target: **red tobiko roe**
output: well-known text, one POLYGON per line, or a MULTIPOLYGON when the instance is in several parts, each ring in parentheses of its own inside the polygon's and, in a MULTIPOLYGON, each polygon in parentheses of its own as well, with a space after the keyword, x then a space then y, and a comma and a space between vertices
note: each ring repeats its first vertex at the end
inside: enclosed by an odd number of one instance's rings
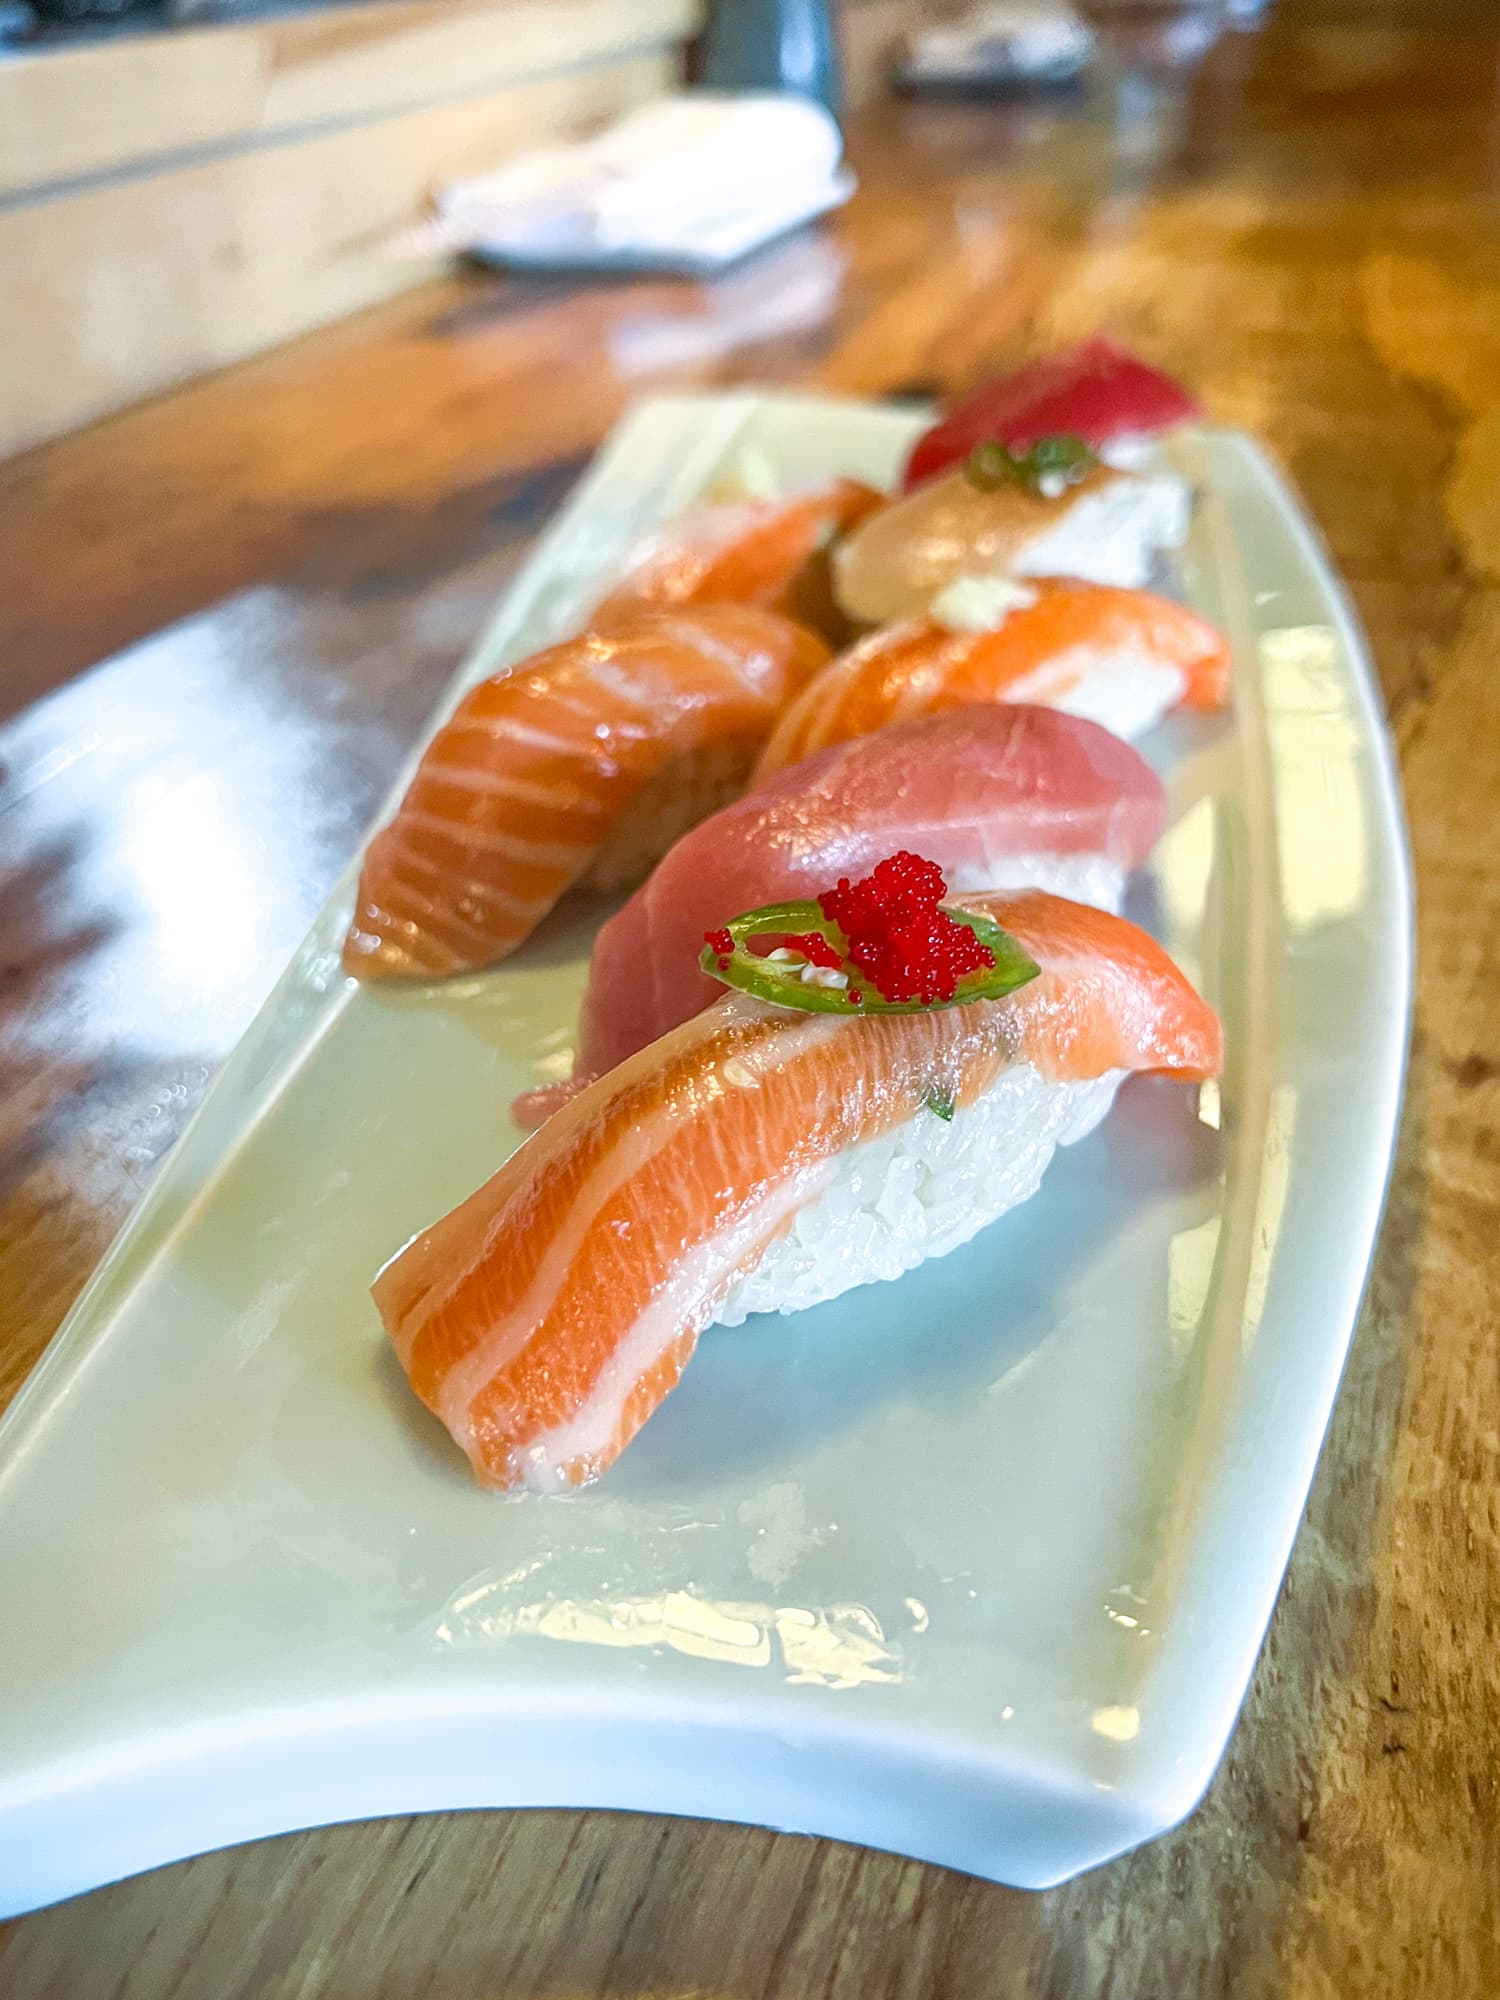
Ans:
POLYGON ((786 947, 799 953, 813 965, 831 968, 841 968, 843 959, 834 945, 819 932, 810 932, 805 934, 789 934, 782 941, 786 947))
POLYGON ((1124 436, 1148 436, 1202 415, 1200 404, 1178 382, 1100 336, 1075 348, 1042 358, 980 389, 952 409, 919 439, 907 462, 901 485, 905 492, 962 462, 976 445, 995 439, 1014 452, 1028 451, 1043 437, 1070 434, 1096 450, 1124 436))
POLYGON ((860 969, 888 1002, 932 1002, 953 1000, 962 977, 995 964, 994 953, 967 927, 955 921, 939 906, 946 884, 937 864, 904 850, 878 863, 868 877, 852 884, 847 877, 817 899, 824 918, 841 929, 848 941, 848 960, 860 969))
POLYGON ((715 953, 717 966, 720 971, 727 970, 735 943, 727 927, 704 932, 704 941, 715 953))

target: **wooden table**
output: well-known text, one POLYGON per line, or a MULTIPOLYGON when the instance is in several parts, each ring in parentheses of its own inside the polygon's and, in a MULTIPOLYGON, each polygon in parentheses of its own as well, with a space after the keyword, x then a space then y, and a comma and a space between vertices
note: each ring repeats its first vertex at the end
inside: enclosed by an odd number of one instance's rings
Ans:
POLYGON ((494 594, 625 400, 658 384, 793 379, 860 394, 970 381, 1028 351, 1104 324, 1199 385, 1216 416, 1269 438, 1322 521, 1374 639, 1403 761, 1420 884, 1421 994, 1405 1127, 1384 1236, 1329 1445, 1246 1714, 1209 1800, 1179 1833, 1055 1893, 1026 1896, 853 1848, 716 1826, 567 1813, 396 1821, 306 1834, 184 1864, 28 1918, 0 1933, 0 1990, 11 2000, 556 1996, 1012 1996, 1176 2000, 1195 1995, 1475 2000, 1500 1993, 1500 1684, 1495 1625, 1500 1553, 1500 846, 1493 817, 1500 763, 1500 29, 1479 1, 1411 27, 1400 10, 1286 4, 1265 27, 1183 60, 1137 36, 1126 73, 1083 105, 999 113, 958 105, 876 109, 854 135, 864 191, 834 227, 789 243, 712 289, 653 281, 581 289, 460 277, 0 469, 0 955, 0 1394, 19 1383, 301 933, 494 594))

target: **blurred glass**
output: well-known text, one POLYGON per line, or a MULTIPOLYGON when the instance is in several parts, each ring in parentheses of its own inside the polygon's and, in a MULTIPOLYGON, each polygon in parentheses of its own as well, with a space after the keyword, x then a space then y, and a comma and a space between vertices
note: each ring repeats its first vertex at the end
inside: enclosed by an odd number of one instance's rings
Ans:
POLYGON ((841 91, 837 51, 828 0, 710 0, 702 41, 700 79, 705 87, 720 90, 788 90, 820 100, 836 116, 840 108, 841 91))

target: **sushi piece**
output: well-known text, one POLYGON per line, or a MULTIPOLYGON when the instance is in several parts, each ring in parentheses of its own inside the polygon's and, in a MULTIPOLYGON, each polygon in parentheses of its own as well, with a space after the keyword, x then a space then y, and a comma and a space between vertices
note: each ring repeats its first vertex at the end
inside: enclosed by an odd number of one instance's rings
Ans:
POLYGON ((537 1123, 568 1095, 719 998, 723 989, 696 964, 702 936, 729 909, 748 909, 798 896, 841 874, 860 876, 897 848, 916 848, 939 866, 953 890, 1034 887, 1108 907, 1118 907, 1126 873, 1143 862, 1163 830, 1168 807, 1160 779, 1133 749, 1094 724, 1049 709, 1019 706, 967 706, 835 744, 731 804, 684 836, 595 940, 581 1013, 577 1081, 531 1093, 516 1106, 522 1123, 537 1123))
POLYGON ((830 603, 823 556, 830 543, 884 503, 885 495, 859 482, 841 478, 827 487, 787 499, 751 498, 708 505, 636 550, 628 572, 596 609, 592 623, 601 627, 638 609, 724 602, 758 605, 817 625, 830 603))
POLYGON ((1057 1144, 1077 1141, 1103 1118, 1124 1075, 1141 1069, 1205 1079, 1221 1066, 1220 1023, 1155 943, 1123 919, 1038 892, 962 899, 963 909, 1002 924, 1041 970, 1006 997, 903 1013, 804 1013, 735 993, 632 1057, 564 1107, 471 1198, 412 1241, 379 1275, 372 1292, 415 1393, 443 1421, 484 1485, 555 1493, 598 1477, 676 1384, 704 1328, 764 1309, 797 1310, 951 1250, 1035 1190, 1057 1144))
POLYGON ((364 860, 342 959, 346 970, 364 980, 438 977, 491 965, 515 949, 574 882, 609 888, 639 881, 682 831, 740 790, 775 717, 829 654, 817 637, 773 613, 748 606, 714 605, 675 611, 642 611, 604 635, 589 632, 548 649, 473 689, 433 738, 392 821, 372 839, 364 860))
POLYGON ((994 439, 1016 451, 1027 451, 1045 436, 1074 435, 1112 463, 1129 465, 1139 460, 1140 448, 1162 432, 1202 416, 1201 406, 1177 381, 1135 358, 1105 338, 1096 337, 1072 349, 1034 361, 1009 376, 986 385, 952 409, 918 440, 905 466, 901 487, 908 491, 964 461, 975 447, 994 439))
POLYGON ((757 768, 758 781, 827 745, 954 704, 1022 702, 1053 707, 1095 721, 1125 739, 1137 737, 1178 704, 1201 709, 1221 706, 1227 698, 1230 660, 1226 641, 1206 619, 1170 600, 1154 594, 1062 579, 1040 579, 1027 583, 963 579, 938 596, 928 614, 905 619, 872 634, 834 660, 789 704, 772 733, 757 768))
POLYGON ((856 624, 880 624, 919 613, 959 577, 1068 577, 1127 588, 1146 584, 1161 552, 1181 546, 1188 532, 1192 499, 1186 482, 1172 472, 1129 473, 1107 466, 1075 441, 1054 438, 1017 459, 999 444, 978 447, 961 469, 946 472, 874 513, 836 548, 831 559, 834 596, 841 610, 856 624))

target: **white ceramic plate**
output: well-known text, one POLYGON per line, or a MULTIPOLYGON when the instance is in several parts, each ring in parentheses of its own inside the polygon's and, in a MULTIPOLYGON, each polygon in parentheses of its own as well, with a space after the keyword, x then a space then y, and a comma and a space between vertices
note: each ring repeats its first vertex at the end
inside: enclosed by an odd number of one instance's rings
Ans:
MULTIPOLYGON (((1201 431, 1171 447, 1202 492, 1183 584, 1234 639, 1234 719, 1172 726, 1148 745, 1170 782, 1173 817, 1137 906, 1225 1013, 1230 1065, 1219 1088, 1135 1081, 1099 1134, 1057 1161, 1039 1197, 950 1258, 805 1315, 707 1335, 683 1385, 601 1485, 570 1500, 485 1496, 388 1356, 365 1285, 392 1248, 486 1177, 517 1138, 505 1110, 517 1088, 564 1069, 589 927, 556 921, 501 972, 427 993, 352 992, 336 968, 348 886, 332 903, 0 1429, 0 1912, 15 1912, 190 1852, 315 1822, 452 1806, 605 1805, 752 1821, 879 1845, 1020 1885, 1047 1885, 1172 1825, 1200 1796, 1224 1748, 1274 1600, 1335 1393, 1377 1225, 1398 1107, 1409 1000, 1409 886, 1396 783, 1361 641, 1315 539, 1261 454, 1240 436, 1201 431)), ((633 537, 693 498, 748 438, 794 479, 839 472, 889 478, 919 418, 860 405, 744 395, 648 403, 628 420, 525 573, 464 678, 473 681, 569 625, 633 537)))

